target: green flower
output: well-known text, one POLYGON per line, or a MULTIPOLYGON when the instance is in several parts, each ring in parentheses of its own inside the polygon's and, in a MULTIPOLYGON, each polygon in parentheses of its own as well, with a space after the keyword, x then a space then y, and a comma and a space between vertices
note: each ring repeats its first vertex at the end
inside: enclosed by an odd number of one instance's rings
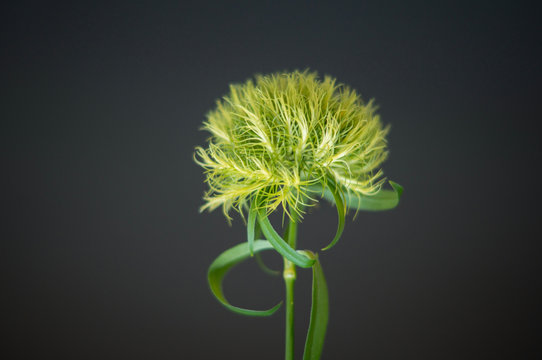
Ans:
POLYGON ((259 207, 269 213, 281 205, 287 214, 303 215, 303 207, 316 203, 315 195, 320 195, 327 189, 343 196, 356 197, 370 196, 379 192, 384 181, 380 166, 387 156, 386 136, 390 127, 383 127, 372 101, 365 103, 355 91, 326 75, 322 81, 315 72, 297 71, 255 77, 243 84, 230 85, 230 93, 218 101, 215 109, 208 113, 203 129, 211 133, 207 147, 196 147, 195 161, 204 168, 209 189, 204 196, 206 202, 201 209, 210 211, 222 206, 225 215, 229 220, 229 211, 233 208, 242 213, 255 198, 259 207))

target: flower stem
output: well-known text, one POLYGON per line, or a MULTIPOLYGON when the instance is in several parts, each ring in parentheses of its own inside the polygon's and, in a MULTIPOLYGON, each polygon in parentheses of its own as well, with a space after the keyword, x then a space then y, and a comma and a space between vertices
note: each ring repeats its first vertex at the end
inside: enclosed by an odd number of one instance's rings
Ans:
MULTIPOLYGON (((294 360, 294 288, 296 277, 296 265, 284 258, 284 268, 283 277, 285 282, 286 294, 286 320, 285 343, 285 360, 294 360)), ((285 232, 285 239, 290 246, 294 249, 296 248, 297 236, 297 226, 296 219, 294 216, 289 222, 285 232)))

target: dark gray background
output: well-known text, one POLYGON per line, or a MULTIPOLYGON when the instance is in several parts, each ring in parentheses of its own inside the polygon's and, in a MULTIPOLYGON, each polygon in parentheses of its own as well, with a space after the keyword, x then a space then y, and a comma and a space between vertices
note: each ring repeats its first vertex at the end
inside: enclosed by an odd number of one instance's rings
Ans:
MULTIPOLYGON (((539 335, 540 290, 539 170, 540 74, 541 46, 538 8, 521 2, 374 2, 336 3, 222 2, 197 6, 182 2, 60 3, 22 2, 1 9, 1 92, 2 230, 1 247, 3 352, 16 351, 9 360, 54 356, 59 359, 281 359, 283 351, 283 312, 268 318, 245 318, 228 312, 213 299, 206 284, 206 268, 217 254, 244 240, 244 226, 238 217, 230 229, 220 212, 198 214, 204 187, 202 173, 192 160, 193 148, 208 137, 198 129, 205 115, 232 82, 241 82, 256 73, 309 68, 333 76, 357 89, 366 99, 375 98, 384 122, 393 126, 389 139, 391 154, 384 167, 387 176, 405 186, 403 201, 395 211, 360 214, 354 222, 349 219, 343 239, 334 249, 321 255, 331 294, 331 318, 323 359, 489 359, 536 358, 539 335)), ((226 280, 226 291, 233 303, 254 308, 270 307, 283 297, 282 280, 261 274, 254 264, 244 264, 226 280)), ((323 206, 307 216, 300 228, 300 247, 318 250, 332 238, 337 216, 331 207, 323 206)), ((298 318, 298 349, 300 353, 309 309, 310 272, 300 270, 298 318)), ((267 256, 273 266, 281 266, 278 257, 267 256)))

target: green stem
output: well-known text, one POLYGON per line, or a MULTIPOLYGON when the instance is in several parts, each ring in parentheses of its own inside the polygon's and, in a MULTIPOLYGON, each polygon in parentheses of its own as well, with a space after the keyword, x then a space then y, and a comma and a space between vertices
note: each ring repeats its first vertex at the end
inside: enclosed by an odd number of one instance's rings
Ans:
MULTIPOLYGON (((286 320, 285 343, 285 360, 294 360, 294 288, 296 277, 296 265, 284 258, 284 268, 283 277, 285 282, 286 294, 286 320)), ((297 227, 296 218, 293 216, 288 225, 285 232, 285 239, 290 246, 294 249, 296 248, 297 236, 297 227)), ((291 215, 295 215, 293 211, 291 215)))

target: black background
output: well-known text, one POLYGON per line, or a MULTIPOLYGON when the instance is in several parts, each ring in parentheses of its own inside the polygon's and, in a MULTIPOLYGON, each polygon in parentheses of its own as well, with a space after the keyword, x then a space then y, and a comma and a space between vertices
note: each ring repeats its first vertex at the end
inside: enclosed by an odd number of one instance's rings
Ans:
MULTIPOLYGON (((257 73, 310 68, 333 76, 357 89, 366 99, 375 98, 384 123, 393 125, 389 140, 391 155, 384 167, 387 176, 406 187, 401 205, 391 212, 360 214, 355 221, 348 221, 344 237, 335 248, 321 255, 330 288, 331 316, 323 359, 491 359, 536 358, 539 337, 540 283, 539 177, 540 63, 539 8, 520 2, 284 2, 222 2, 197 5, 179 2, 63 3, 23 2, 1 8, 1 86, 2 234, 1 244, 3 353, 13 352, 9 359, 52 357, 68 359, 281 359, 283 352, 283 311, 270 318, 247 318, 227 312, 211 295, 206 284, 206 268, 221 251, 244 240, 244 226, 238 217, 229 228, 220 212, 198 214, 204 186, 202 171, 192 161, 193 148, 208 137, 198 129, 206 113, 232 82, 240 82, 257 73)), ((251 263, 239 266, 226 281, 226 293, 234 304, 255 308, 270 307, 283 297, 282 279, 267 277, 251 263)), ((329 241, 337 223, 334 209, 326 205, 308 215, 300 228, 300 248, 319 249, 329 241)), ((298 351, 300 355, 309 312, 310 272, 300 270, 298 292, 298 351)), ((271 253, 267 260, 276 267, 281 262, 271 253)))

